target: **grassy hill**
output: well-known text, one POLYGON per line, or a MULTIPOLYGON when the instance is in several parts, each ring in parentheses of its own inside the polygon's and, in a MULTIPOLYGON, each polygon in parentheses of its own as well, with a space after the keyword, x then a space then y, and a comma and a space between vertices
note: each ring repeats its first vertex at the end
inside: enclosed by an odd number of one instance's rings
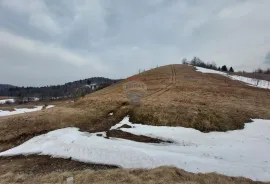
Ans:
MULTIPOLYGON (((56 129, 67 127, 78 127, 81 131, 94 132, 108 131, 111 126, 117 124, 125 115, 130 115, 132 122, 160 126, 164 125, 169 126, 180 126, 194 128, 203 132, 242 129, 245 123, 250 121, 250 118, 262 118, 270 119, 270 91, 267 89, 262 89, 249 86, 241 82, 232 80, 226 77, 216 74, 208 74, 197 72, 194 66, 176 64, 157 68, 144 72, 86 96, 73 103, 66 103, 60 104, 54 108, 31 113, 17 115, 6 117, 0 117, 0 151, 6 150, 20 144, 33 137, 56 129), (143 83, 147 86, 147 90, 139 105, 131 103, 124 90, 124 85, 131 81, 135 81, 143 83), (108 115, 113 112, 113 116, 108 115)), ((202 175, 191 174, 175 169, 161 168, 163 172, 171 173, 172 182, 176 182, 213 183, 213 181, 221 181, 215 183, 253 183, 252 181, 239 178, 226 177, 214 174, 202 175), (187 180, 182 180, 185 174, 187 180)), ((155 170, 147 170, 145 176, 139 174, 142 170, 125 171, 127 170, 104 171, 103 176, 107 174, 110 181, 109 174, 120 179, 125 172, 129 174, 134 179, 119 181, 119 183, 126 181, 141 181, 145 177, 154 177, 156 182, 161 169, 155 170)), ((44 181, 49 182, 48 178, 54 178, 53 182, 60 180, 58 176, 50 173, 46 176, 42 175, 44 181)), ((27 160, 19 157, 18 162, 27 167, 27 160)), ((48 159, 46 163, 54 163, 54 159, 48 159)), ((77 177, 81 177, 82 172, 74 173, 77 177)), ((39 161, 35 161, 37 164, 37 169, 40 168, 39 161)), ((15 164, 10 170, 17 168, 15 164)), ((82 171, 86 172, 91 175, 90 171, 82 171)), ((8 162, 5 159, 3 163, 8 162)))
POLYGON ((223 76, 215 74, 205 74, 196 71, 194 67, 186 65, 169 65, 147 71, 135 76, 137 81, 141 81, 147 85, 147 91, 145 97, 142 98, 140 105, 135 105, 131 104, 124 91, 122 86, 131 79, 124 80, 104 89, 91 94, 77 101, 73 104, 66 104, 50 109, 38 112, 0 118, 0 126, 1 130, 0 137, 0 149, 3 150, 20 143, 36 135, 56 129, 73 126, 79 128, 83 131, 93 132, 104 131, 121 120, 125 115, 130 115, 133 122, 153 125, 180 126, 194 128, 204 132, 215 131, 224 131, 238 129, 242 129, 245 123, 250 121, 250 118, 270 118, 270 95, 269 90, 252 87, 241 82, 232 80, 223 76), (108 117, 109 112, 114 112, 114 116, 108 117))

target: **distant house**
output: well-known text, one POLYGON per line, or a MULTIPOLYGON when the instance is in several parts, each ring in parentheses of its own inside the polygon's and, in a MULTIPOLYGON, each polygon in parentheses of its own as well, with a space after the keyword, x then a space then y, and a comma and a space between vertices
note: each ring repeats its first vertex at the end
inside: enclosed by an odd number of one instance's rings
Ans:
POLYGON ((94 90, 98 88, 100 86, 98 84, 94 83, 93 84, 89 84, 82 86, 85 88, 91 88, 89 89, 94 90))
POLYGON ((100 86, 98 84, 94 83, 92 84, 90 84, 92 90, 94 90, 98 88, 100 86))
POLYGON ((39 98, 35 97, 24 97, 23 100, 23 102, 30 102, 39 101, 39 98))

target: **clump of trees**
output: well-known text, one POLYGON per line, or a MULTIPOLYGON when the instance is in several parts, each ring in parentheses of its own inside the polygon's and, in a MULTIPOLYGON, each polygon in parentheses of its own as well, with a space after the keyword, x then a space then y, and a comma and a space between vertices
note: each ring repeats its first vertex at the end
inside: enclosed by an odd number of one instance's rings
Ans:
POLYGON ((218 67, 215 62, 207 62, 207 63, 203 61, 199 58, 198 57, 194 57, 191 61, 188 61, 185 57, 182 61, 182 64, 187 64, 200 67, 209 69, 221 71, 233 73, 234 71, 233 67, 231 67, 228 69, 226 65, 221 66, 223 67, 218 67))
POLYGON ((270 74, 270 68, 269 68, 265 70, 264 70, 260 68, 257 69, 252 72, 255 73, 266 74, 270 74))

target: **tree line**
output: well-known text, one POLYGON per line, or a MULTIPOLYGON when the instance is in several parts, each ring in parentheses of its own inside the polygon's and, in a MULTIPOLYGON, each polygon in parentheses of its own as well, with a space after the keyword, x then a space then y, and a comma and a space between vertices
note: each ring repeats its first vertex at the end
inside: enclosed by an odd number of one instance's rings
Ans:
POLYGON ((182 64, 187 64, 200 67, 214 70, 220 71, 233 73, 234 71, 233 67, 231 67, 228 69, 226 65, 224 65, 220 67, 220 66, 218 67, 215 62, 207 62, 207 63, 203 61, 199 58, 198 57, 194 57, 192 60, 188 61, 186 58, 182 59, 182 64))
POLYGON ((101 89, 115 83, 119 81, 120 80, 116 80, 100 77, 92 77, 94 78, 90 78, 66 83, 62 85, 55 85, 39 87, 26 87, 22 86, 22 87, 13 86, 5 87, 0 85, 0 96, 9 96, 16 97, 20 99, 24 98, 25 97, 37 97, 42 100, 46 100, 54 98, 54 99, 63 98, 69 98, 74 97, 83 96, 92 92, 96 90, 101 89), (98 87, 94 89, 93 90, 90 86, 95 84, 98 87))
POLYGON ((270 76, 270 68, 269 68, 265 70, 264 70, 260 68, 257 69, 252 72, 254 73, 265 74, 269 74, 270 76))

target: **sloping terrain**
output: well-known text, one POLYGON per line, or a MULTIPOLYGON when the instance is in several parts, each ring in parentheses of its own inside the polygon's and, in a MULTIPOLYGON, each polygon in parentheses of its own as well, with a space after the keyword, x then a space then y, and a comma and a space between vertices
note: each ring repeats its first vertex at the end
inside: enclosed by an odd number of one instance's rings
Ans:
MULTIPOLYGON (((238 177, 229 177, 221 175, 215 173, 203 174, 195 174, 184 171, 184 170, 172 167, 161 167, 154 169, 114 169, 103 171, 104 170, 98 171, 88 169, 81 171, 54 172, 42 174, 38 173, 31 173, 27 174, 21 173, 16 173, 10 172, 6 174, 0 176, 0 184, 6 184, 25 183, 23 184, 34 183, 59 184, 66 183, 67 177, 74 176, 74 183, 83 184, 87 184, 91 183, 98 184, 127 184, 125 183, 134 184, 162 184, 166 183, 171 184, 263 184, 260 182, 255 182, 249 179, 238 177)), ((32 159, 28 161, 29 163, 32 159)))
POLYGON ((146 71, 134 77, 136 81, 143 81, 147 86, 147 91, 146 96, 142 98, 140 106, 131 104, 123 91, 123 83, 134 79, 128 79, 84 97, 73 104, 68 104, 63 106, 37 112, 0 118, 0 150, 4 150, 19 144, 36 135, 60 128, 71 127, 79 127, 82 131, 95 132, 105 131, 110 127, 118 122, 127 115, 130 115, 132 123, 139 123, 155 125, 180 126, 194 128, 198 130, 206 132, 213 131, 224 131, 238 129, 242 129, 247 122, 252 118, 270 119, 270 91, 267 89, 261 89, 249 86, 241 82, 233 80, 217 74, 206 74, 199 72, 193 67, 186 65, 169 65, 146 71), (114 116, 108 117, 109 112, 114 112, 114 116))
MULTIPOLYGON (((0 151, 4 151, 20 144, 33 137, 56 129, 70 127, 77 127, 82 131, 86 131, 91 133, 109 131, 110 127, 121 121, 126 115, 130 115, 132 123, 141 123, 150 125, 165 126, 180 126, 190 128, 194 128, 203 132, 235 130, 244 128, 244 123, 249 122, 251 118, 270 119, 270 90, 253 87, 249 86, 244 83, 216 74, 207 74, 196 71, 195 67, 184 65, 169 65, 147 71, 89 95, 71 104, 67 104, 36 112, 5 117, 0 117, 0 151), (140 81, 147 85, 147 91, 140 104, 136 105, 132 104, 127 97, 122 85, 129 81, 140 81)), ((204 180, 202 176, 198 175, 202 182, 193 180, 194 183, 210 183, 214 180, 204 180)), ((237 181, 227 177, 227 181, 222 183, 241 183, 241 179, 237 181)), ((251 183, 253 182, 244 180, 242 183, 251 183)), ((205 176, 211 178, 211 174, 205 176)), ((197 174, 192 177, 196 178, 197 174)), ((10 172, 14 172, 11 168, 10 172)), ((51 183, 45 179, 44 181, 51 183)))
POLYGON ((219 132, 203 133, 195 129, 179 127, 159 126, 155 126, 136 124, 131 123, 126 116, 120 123, 110 128, 109 132, 101 132, 89 134, 85 132, 81 132, 76 128, 68 128, 60 129, 35 137, 19 146, 0 153, 0 157, 12 157, 22 155, 47 155, 52 157, 69 159, 79 161, 85 163, 97 163, 107 165, 114 165, 123 168, 154 168, 162 166, 173 166, 184 169, 187 171, 197 173, 205 173, 216 172, 220 174, 237 177, 240 176, 249 178, 258 181, 270 181, 270 177, 269 173, 270 169, 270 159, 269 155, 270 149, 269 145, 270 121, 266 120, 254 119, 252 123, 246 123, 245 129, 226 132, 219 132), (122 133, 118 135, 117 139, 110 135, 120 130, 122 133), (124 125, 128 125, 132 128, 118 128, 124 125), (141 137, 130 137, 130 135, 136 135, 141 137))

